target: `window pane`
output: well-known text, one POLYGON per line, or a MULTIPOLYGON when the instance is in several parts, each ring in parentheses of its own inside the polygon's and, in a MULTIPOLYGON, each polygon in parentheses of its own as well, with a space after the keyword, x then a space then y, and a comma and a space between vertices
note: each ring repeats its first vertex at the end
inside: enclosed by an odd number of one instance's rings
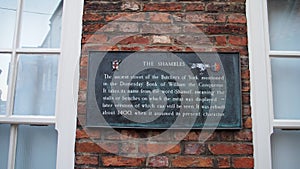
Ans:
POLYGON ((16 165, 15 169, 56 169, 56 163, 57 141, 57 133, 53 126, 34 126, 20 125, 18 128, 17 150, 16 159, 16 165))
POLYGON ((19 115, 54 115, 55 109, 55 101, 56 91, 58 55, 20 55, 19 58, 17 79, 15 99, 14 113, 12 114, 19 115))
POLYGON ((22 16, 21 41, 21 47, 30 47, 51 48, 58 48, 60 45, 61 22, 62 12, 62 0, 24 0, 24 6, 22 16))
POLYGON ((16 0, 0 0, 0 29, 0 35, 1 39, 0 44, 0 48, 11 48, 12 46, 14 31, 15 27, 15 23, 17 2, 16 0))
POLYGON ((9 147, 10 125, 4 124, 0 124, 0 168, 2 169, 6 169, 7 167, 8 157, 9 147))
POLYGON ((274 105, 275 117, 277 119, 300 119, 300 86, 299 88, 300 80, 300 59, 284 58, 272 58, 271 61, 272 74, 273 94, 274 105))
POLYGON ((293 131, 275 130, 271 138, 272 148, 272 161, 273 169, 299 169, 300 145, 299 147, 300 139, 300 131, 293 131))
POLYGON ((280 50, 293 51, 300 50, 299 38, 300 36, 300 28, 299 30, 300 24, 300 0, 268 0, 268 6, 270 37, 271 49, 274 50, 280 50))
POLYGON ((9 54, 0 54, 0 115, 2 115, 6 114, 6 105, 7 99, 8 87, 8 83, 9 65, 11 57, 9 54))

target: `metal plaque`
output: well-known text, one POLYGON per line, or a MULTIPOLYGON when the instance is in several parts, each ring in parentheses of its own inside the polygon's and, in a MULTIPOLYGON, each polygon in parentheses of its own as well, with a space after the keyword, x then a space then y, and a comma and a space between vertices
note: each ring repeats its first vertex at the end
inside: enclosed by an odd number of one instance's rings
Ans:
POLYGON ((205 53, 183 52, 102 52, 96 51, 89 53, 88 68, 88 83, 86 124, 90 127, 136 128, 165 129, 199 129, 203 128, 236 129, 241 128, 242 123, 241 116, 241 109, 240 58, 238 53, 205 53))

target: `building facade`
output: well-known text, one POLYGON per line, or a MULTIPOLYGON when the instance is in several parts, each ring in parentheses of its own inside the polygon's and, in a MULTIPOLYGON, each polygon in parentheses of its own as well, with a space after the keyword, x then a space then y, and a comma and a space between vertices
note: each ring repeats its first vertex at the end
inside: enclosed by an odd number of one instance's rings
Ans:
MULTIPOLYGON (((0 2, 0 17, 3 21, 1 36, 6 38, 0 44, 1 93, 0 102, 0 150, 0 169, 11 169, 56 168, 60 169, 73 168, 80 169, 119 168, 249 168, 263 169, 270 168, 285 168, 296 169, 300 136, 298 130, 300 125, 298 107, 298 84, 300 48, 297 43, 299 22, 300 0, 258 0, 166 1, 106 1, 90 0, 74 1, 68 0, 43 3, 26 0, 0 2), (88 122, 89 97, 91 72, 91 53, 96 51, 123 53, 153 52, 176 53, 239 53, 239 70, 241 118, 242 127, 234 129, 191 129, 168 129, 127 127, 122 128, 90 126, 88 122)), ((102 65, 108 71, 121 69, 122 61, 114 60, 113 65, 102 65)), ((132 66, 128 66, 128 70, 137 66, 132 61, 132 66)), ((219 70, 218 66, 211 70, 219 70)))

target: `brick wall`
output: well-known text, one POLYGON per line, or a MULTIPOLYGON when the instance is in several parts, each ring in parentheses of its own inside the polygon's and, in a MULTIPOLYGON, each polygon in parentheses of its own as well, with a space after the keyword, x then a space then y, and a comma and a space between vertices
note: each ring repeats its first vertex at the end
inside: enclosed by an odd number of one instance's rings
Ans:
POLYGON ((253 168, 252 125, 250 103, 250 89, 247 41, 247 32, 245 12, 245 0, 202 0, 196 1, 190 0, 170 1, 166 0, 160 1, 154 0, 148 1, 144 0, 136 1, 111 1, 85 0, 83 22, 82 47, 82 55, 80 63, 80 86, 78 108, 78 122, 76 142, 76 151, 75 168, 87 168, 91 169, 106 168, 225 168, 253 168), (203 143, 199 141, 200 132, 209 135, 211 131, 192 130, 186 134, 182 131, 173 130, 158 139, 148 139, 148 138, 162 134, 163 130, 148 130, 118 129, 116 133, 106 129, 85 128, 87 77, 87 55, 89 50, 110 51, 179 51, 183 52, 193 51, 198 52, 207 51, 230 52, 240 52, 241 58, 242 108, 243 128, 239 130, 217 130, 203 143), (161 153, 162 148, 167 150, 161 153))

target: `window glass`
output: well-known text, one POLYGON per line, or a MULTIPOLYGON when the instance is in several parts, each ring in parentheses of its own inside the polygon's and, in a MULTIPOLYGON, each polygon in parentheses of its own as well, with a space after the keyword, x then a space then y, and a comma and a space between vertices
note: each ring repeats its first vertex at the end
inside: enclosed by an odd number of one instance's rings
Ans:
POLYGON ((18 128, 17 150, 16 155, 16 164, 15 169, 55 169, 56 165, 57 133, 53 126, 36 126, 20 125, 18 128))
POLYGON ((0 43, 0 48, 11 48, 12 46, 14 31, 15 27, 16 9, 17 5, 17 1, 15 0, 0 0, 0 28, 1 26, 0 33, 1 40, 0 43))
POLYGON ((275 113, 275 119, 300 119, 300 86, 299 88, 300 80, 300 59, 284 58, 272 58, 271 61, 272 76, 273 92, 274 109, 275 113))
POLYGON ((7 167, 8 158, 9 144, 9 139, 10 133, 9 135, 10 129, 10 125, 6 124, 0 124, 0 168, 2 169, 6 169, 7 167))
POLYGON ((300 131, 290 130, 292 131, 286 130, 275 130, 271 137, 272 147, 272 163, 273 169, 286 169, 284 168, 293 169, 298 169, 299 167, 300 147, 299 145, 300 141, 300 131))
POLYGON ((61 25, 62 9, 62 0, 24 0, 24 5, 22 15, 21 39, 21 47, 28 48, 26 47, 43 48, 59 48, 60 44, 61 25))
POLYGON ((6 114, 6 105, 7 99, 8 87, 8 83, 9 65, 11 57, 9 54, 0 54, 0 115, 2 115, 6 114))
POLYGON ((270 42, 271 48, 272 50, 295 51, 300 50, 299 38, 300 36, 300 0, 268 0, 268 10, 269 22, 270 42))
POLYGON ((12 114, 19 115, 54 115, 55 109, 55 101, 56 91, 58 63, 58 55, 20 55, 19 58, 17 80, 15 98, 14 113, 12 114))

